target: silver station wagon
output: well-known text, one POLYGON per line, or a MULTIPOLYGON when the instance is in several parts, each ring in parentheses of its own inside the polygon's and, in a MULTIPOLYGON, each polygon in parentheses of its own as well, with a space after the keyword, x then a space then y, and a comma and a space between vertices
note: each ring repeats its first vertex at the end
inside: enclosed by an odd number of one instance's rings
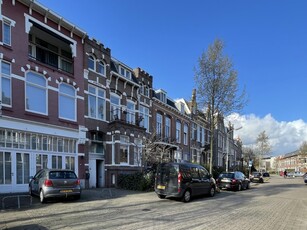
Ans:
POLYGON ((70 170, 60 169, 43 169, 38 171, 34 177, 32 177, 29 183, 29 191, 30 195, 36 195, 40 197, 40 202, 43 203, 49 198, 61 198, 74 197, 77 199, 79 199, 81 195, 81 190, 80 181, 76 175, 74 171, 70 170))

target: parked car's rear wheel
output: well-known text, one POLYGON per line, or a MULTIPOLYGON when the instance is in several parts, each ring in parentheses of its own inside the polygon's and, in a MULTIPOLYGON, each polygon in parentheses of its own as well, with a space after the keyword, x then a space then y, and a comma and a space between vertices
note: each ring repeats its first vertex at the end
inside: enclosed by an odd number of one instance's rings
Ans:
POLYGON ((189 202, 191 199, 191 193, 189 189, 187 189, 184 193, 182 198, 183 202, 189 202))
POLYGON ((209 194, 212 198, 215 194, 215 190, 216 191, 215 187, 212 186, 210 190, 209 194))
POLYGON ((260 179, 260 183, 263 183, 264 182, 262 178, 260 179))
POLYGON ((157 194, 157 196, 161 199, 165 199, 166 197, 166 195, 157 194))
POLYGON ((40 195, 39 193, 40 201, 41 203, 45 203, 46 201, 46 199, 44 195, 43 190, 40 190, 40 195))

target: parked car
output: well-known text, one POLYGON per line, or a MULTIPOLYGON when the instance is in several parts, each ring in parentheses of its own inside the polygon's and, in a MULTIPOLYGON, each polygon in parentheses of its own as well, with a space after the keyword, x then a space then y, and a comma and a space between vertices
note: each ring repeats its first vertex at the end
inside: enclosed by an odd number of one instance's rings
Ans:
POLYGON ((193 196, 208 194, 212 197, 215 195, 216 187, 215 181, 209 173, 205 168, 199 165, 190 163, 163 163, 158 165, 155 179, 155 191, 159 198, 163 199, 173 197, 178 198, 185 202, 189 202, 193 196))
POLYGON ((221 173, 216 181, 217 185, 218 188, 223 189, 223 188, 228 189, 239 191, 243 189, 249 189, 250 187, 250 181, 243 173, 239 171, 234 171, 236 172, 225 172, 221 173))
POLYGON ((81 190, 80 181, 76 175, 73 170, 55 169, 43 169, 38 171, 34 177, 32 177, 29 183, 29 195, 36 195, 40 197, 40 202, 43 203, 49 198, 64 197, 74 197, 79 199, 81 195, 81 190))
POLYGON ((250 177, 250 181, 255 183, 256 182, 263 183, 264 181, 262 173, 258 172, 253 172, 251 176, 250 177))
POLYGON ((287 177, 302 177, 304 174, 302 172, 296 171, 294 172, 289 172, 287 175, 287 177))
POLYGON ((307 183, 307 171, 303 176, 304 182, 307 183))

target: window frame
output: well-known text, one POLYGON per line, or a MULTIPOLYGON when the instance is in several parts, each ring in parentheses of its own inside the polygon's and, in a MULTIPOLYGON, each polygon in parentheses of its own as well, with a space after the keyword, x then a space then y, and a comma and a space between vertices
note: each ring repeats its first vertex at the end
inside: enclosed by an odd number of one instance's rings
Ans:
POLYGON ((186 123, 184 123, 184 131, 183 129, 184 133, 183 132, 184 136, 183 138, 184 140, 183 139, 184 143, 182 144, 187 145, 188 145, 188 138, 189 140, 188 135, 188 124, 186 123))
POLYGON ((171 136, 171 118, 168 116, 166 116, 165 119, 165 138, 169 139, 171 136))
POLYGON ((145 129, 146 127, 146 131, 149 132, 149 108, 141 105, 139 107, 139 117, 142 116, 142 120, 141 120, 139 125, 144 127, 145 129))
POLYGON ((76 121, 77 119, 77 96, 75 87, 71 85, 64 82, 63 82, 59 84, 58 93, 58 115, 60 119, 68 120, 72 121, 76 121), (67 100, 67 98, 72 100, 73 102, 74 111, 73 118, 69 117, 67 117, 61 116, 64 114, 61 114, 61 98, 63 98, 64 96, 67 100), (71 95, 64 92, 61 92, 61 86, 65 86, 68 87, 73 90, 74 94, 75 95, 71 95))
POLYGON ((89 84, 88 87, 88 117, 93 118, 91 119, 96 119, 100 120, 105 121, 106 117, 106 96, 105 98, 106 93, 104 89, 97 87, 93 85, 89 84), (93 98, 94 98, 95 108, 95 113, 93 117, 91 111, 91 104, 90 99, 93 98), (102 113, 103 114, 99 113, 99 104, 100 106, 99 100, 102 100, 103 102, 103 109, 102 113), (99 92, 103 92, 103 96, 101 96, 100 97, 99 92), (91 88, 96 92, 94 93, 89 89, 91 88), (102 117, 100 116, 101 114, 102 116, 102 117))
POLYGON ((99 61, 97 67, 97 73, 103 76, 106 76, 106 65, 103 61, 99 61), (103 72, 99 71, 102 69, 103 69, 103 72), (103 68, 100 67, 104 66, 103 67, 103 68))
POLYGON ((4 16, 2 16, 2 44, 3 44, 7 46, 11 46, 12 44, 12 27, 15 27, 16 22, 4 16), (7 25, 9 29, 9 42, 6 42, 5 35, 7 35, 7 33, 5 31, 5 25, 7 25))
MULTIPOLYGON (((48 115, 48 82, 46 78, 42 75, 32 71, 28 71, 25 75, 26 75, 25 80, 25 110, 29 112, 46 115, 48 115), (30 87, 43 90, 45 94, 45 112, 37 111, 33 109, 28 108, 27 103, 29 101, 28 94, 28 87, 30 87), (28 74, 33 74, 38 77, 39 77, 45 81, 45 86, 37 84, 34 82, 30 82, 28 79, 28 74)), ((37 100, 32 100, 35 101, 37 100)))
POLYGON ((181 122, 178 120, 176 120, 176 141, 177 143, 181 143, 181 122))
POLYGON ((162 124, 163 126, 162 121, 163 118, 162 114, 158 113, 156 115, 156 135, 160 137, 162 137, 162 124))
POLYGON ((130 149, 129 136, 124 135, 120 135, 120 157, 119 155, 120 159, 119 159, 120 161, 120 165, 129 165, 130 149), (128 155, 124 158, 127 158, 127 161, 126 162, 122 161, 123 157, 122 159, 122 154, 126 154, 128 155), (123 151, 125 152, 122 152, 123 151))
POLYGON ((126 115, 126 122, 128 123, 135 124, 135 113, 136 103, 131 100, 127 100, 126 115), (134 108, 129 107, 131 106, 134 108))
POLYGON ((119 119, 121 119, 121 100, 120 96, 119 96, 116 94, 110 94, 110 119, 111 121, 119 119), (118 104, 116 104, 112 102, 112 98, 116 99, 117 101, 118 99, 118 104), (115 113, 113 112, 116 111, 115 113))
POLYGON ((96 72, 96 59, 93 55, 89 54, 91 55, 88 55, 87 61, 87 65, 88 69, 96 72), (93 64, 93 68, 91 68, 91 66, 89 64, 90 58, 92 60, 93 64))
POLYGON ((8 107, 12 107, 12 76, 11 78, 12 70, 12 64, 9 62, 3 61, 2 59, 1 63, 1 67, 0 65, 1 71, 1 78, 0 85, 1 93, 0 98, 1 96, 1 105, 8 106, 8 107), (11 103, 7 104, 3 99, 3 83, 3 79, 5 79, 9 81, 9 102, 11 103), (3 73, 3 63, 8 64, 9 66, 9 76, 7 73, 3 73))

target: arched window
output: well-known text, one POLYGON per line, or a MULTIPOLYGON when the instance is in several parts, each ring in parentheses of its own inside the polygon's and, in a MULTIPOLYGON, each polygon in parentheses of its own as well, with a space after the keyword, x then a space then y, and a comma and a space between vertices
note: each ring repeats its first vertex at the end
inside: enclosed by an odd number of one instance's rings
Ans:
POLYGON ((76 91, 74 87, 70 85, 63 83, 61 83, 59 87, 59 117, 65 119, 76 121, 76 91))
POLYGON ((45 77, 37 73, 32 72, 28 72, 26 75, 26 102, 25 100, 26 105, 25 107, 27 111, 29 111, 44 114, 46 115, 48 106, 47 105, 47 90, 46 81, 45 77))
POLYGON ((104 77, 106 74, 106 72, 105 63, 104 63, 100 61, 98 64, 98 70, 97 70, 99 74, 103 75, 104 77))
POLYGON ((95 58, 91 55, 89 55, 88 58, 88 68, 94 71, 95 71, 95 58))

